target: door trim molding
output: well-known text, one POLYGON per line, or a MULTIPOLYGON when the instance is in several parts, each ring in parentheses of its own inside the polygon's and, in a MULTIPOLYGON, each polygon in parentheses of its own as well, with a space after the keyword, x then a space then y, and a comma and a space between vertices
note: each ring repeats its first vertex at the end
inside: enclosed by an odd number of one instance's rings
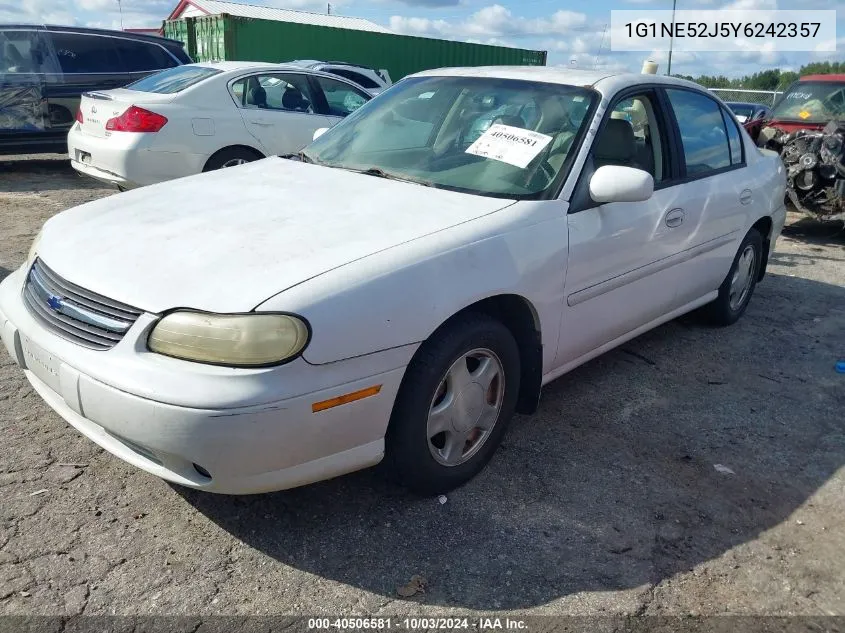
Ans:
POLYGON ((703 243, 681 252, 656 261, 567 295, 567 306, 573 307, 587 301, 649 276, 663 271, 673 266, 681 264, 733 242, 738 230, 728 234, 703 243))

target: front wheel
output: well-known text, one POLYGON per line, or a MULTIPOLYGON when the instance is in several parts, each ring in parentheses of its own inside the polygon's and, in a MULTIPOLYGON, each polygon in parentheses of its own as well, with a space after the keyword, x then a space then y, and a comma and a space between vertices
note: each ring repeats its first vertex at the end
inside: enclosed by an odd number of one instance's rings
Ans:
POLYGON ((729 272, 719 289, 718 297, 704 308, 704 314, 708 321, 716 325, 723 326, 732 325, 743 315, 749 303, 754 291, 762 264, 763 250, 762 236, 756 229, 752 228, 742 241, 729 272))
POLYGON ((385 466, 393 479, 416 492, 427 495, 447 492, 467 482, 484 468, 499 445, 515 409, 520 382, 520 360, 518 347, 510 331, 498 321, 481 314, 471 314, 457 319, 443 328, 421 347, 407 371, 395 404, 387 433, 385 466))

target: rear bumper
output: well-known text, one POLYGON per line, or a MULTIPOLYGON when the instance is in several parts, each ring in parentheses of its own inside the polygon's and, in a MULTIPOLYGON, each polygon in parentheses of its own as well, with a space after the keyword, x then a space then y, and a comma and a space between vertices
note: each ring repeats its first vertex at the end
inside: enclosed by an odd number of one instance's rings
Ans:
POLYGON ((201 172, 208 157, 200 154, 157 151, 152 147, 150 135, 117 132, 108 137, 101 138, 82 133, 74 126, 67 138, 68 153, 73 168, 84 174, 104 182, 128 188, 138 187, 196 174, 201 172))

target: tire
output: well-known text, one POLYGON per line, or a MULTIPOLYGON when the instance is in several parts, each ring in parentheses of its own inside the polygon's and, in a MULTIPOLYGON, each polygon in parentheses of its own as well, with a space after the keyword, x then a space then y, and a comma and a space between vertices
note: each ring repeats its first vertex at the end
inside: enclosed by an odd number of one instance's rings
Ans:
POLYGON ((422 346, 406 371, 392 413, 386 436, 386 456, 382 466, 393 481, 423 495, 441 494, 465 484, 485 467, 498 447, 515 410, 520 384, 520 359, 518 347, 511 333, 503 324, 483 314, 467 314, 446 325, 422 346), (446 431, 435 432, 441 425, 446 431))
POLYGON ((206 172, 254 161, 263 157, 256 152, 245 147, 230 147, 219 151, 210 157, 203 169, 206 172))
POLYGON ((759 275, 763 254, 763 246, 762 235, 753 227, 747 234, 740 245, 729 272, 719 289, 718 297, 712 302, 703 308, 703 315, 707 321, 716 326, 728 326, 736 323, 746 310, 755 289, 759 275), (751 274, 745 285, 742 280, 746 274, 751 274), (752 253, 753 261, 747 262, 748 253, 752 253), (738 285, 733 284, 736 278, 738 285))

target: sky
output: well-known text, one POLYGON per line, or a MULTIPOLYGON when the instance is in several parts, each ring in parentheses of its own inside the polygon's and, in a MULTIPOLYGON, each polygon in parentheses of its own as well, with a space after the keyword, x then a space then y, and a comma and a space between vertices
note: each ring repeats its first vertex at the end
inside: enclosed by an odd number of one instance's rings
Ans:
MULTIPOLYGON (((660 74, 666 71, 666 51, 624 52, 609 50, 610 9, 671 9, 671 0, 582 0, 575 2, 560 0, 332 0, 332 11, 337 14, 366 18, 399 33, 520 47, 549 51, 548 64, 588 69, 639 71, 646 58, 658 61, 660 74)), ((794 71, 809 61, 845 61, 845 2, 827 0, 678 0, 678 9, 837 9, 837 53, 780 53, 776 52, 708 53, 673 52, 672 72, 690 75, 717 74, 734 77, 773 67, 794 71)), ((0 22, 29 22, 121 28, 118 0, 0 0, 0 22)), ((157 27, 176 5, 178 0, 121 0, 124 27, 157 27)), ((249 0, 253 4, 322 12, 327 10, 326 0, 249 0)))

